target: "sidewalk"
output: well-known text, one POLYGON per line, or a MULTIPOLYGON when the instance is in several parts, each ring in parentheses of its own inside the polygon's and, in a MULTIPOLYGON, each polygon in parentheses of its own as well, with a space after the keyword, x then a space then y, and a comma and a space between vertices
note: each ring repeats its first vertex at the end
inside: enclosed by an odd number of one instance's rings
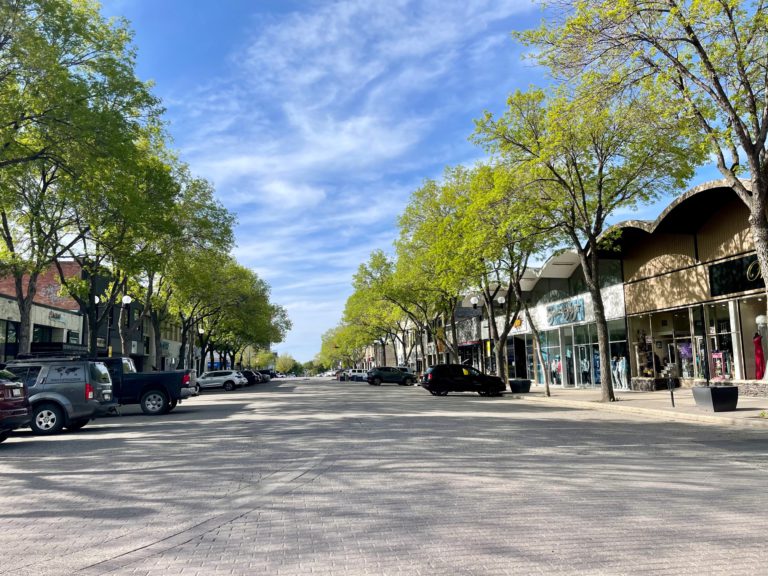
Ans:
POLYGON ((670 392, 666 390, 653 392, 615 391, 616 402, 606 403, 600 402, 601 394, 600 389, 566 389, 551 387, 551 397, 547 398, 544 394, 544 386, 531 386, 531 393, 523 394, 506 393, 506 396, 536 403, 630 413, 666 418, 670 420, 695 422, 738 427, 761 428, 768 430, 768 398, 740 396, 736 410, 728 412, 709 412, 696 406, 690 389, 679 388, 674 391, 675 408, 671 406, 670 392), (760 416, 765 412, 765 417, 760 416))

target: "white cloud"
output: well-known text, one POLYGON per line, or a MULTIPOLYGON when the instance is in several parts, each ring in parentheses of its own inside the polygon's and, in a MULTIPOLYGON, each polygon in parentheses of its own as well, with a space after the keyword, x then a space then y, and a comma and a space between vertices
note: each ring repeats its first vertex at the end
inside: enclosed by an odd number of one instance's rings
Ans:
POLYGON ((166 99, 183 156, 195 172, 214 181, 223 204, 239 214, 236 257, 271 283, 275 301, 288 304, 294 327, 285 346, 300 346, 299 339, 314 334, 311 348, 319 349, 319 334, 338 322, 354 271, 376 247, 389 250, 396 235, 396 216, 402 211, 410 194, 425 178, 440 173, 445 165, 463 160, 473 154, 465 139, 488 99, 495 98, 503 105, 512 57, 517 57, 508 34, 521 14, 533 10, 529 0, 393 0, 386 2, 343 0, 331 3, 312 3, 304 10, 254 19, 245 44, 232 52, 228 65, 219 77, 210 77, 193 92, 166 99))

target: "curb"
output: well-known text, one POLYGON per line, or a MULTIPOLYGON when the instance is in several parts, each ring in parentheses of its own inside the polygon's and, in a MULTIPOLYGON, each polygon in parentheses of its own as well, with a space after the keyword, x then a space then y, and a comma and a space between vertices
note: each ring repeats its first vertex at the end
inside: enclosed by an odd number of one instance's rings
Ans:
POLYGON ((519 394, 509 394, 505 397, 541 404, 555 404, 566 407, 628 413, 658 417, 673 421, 680 421, 754 429, 768 429, 768 419, 760 418, 753 419, 741 418, 735 418, 724 416, 716 416, 705 414, 696 414, 667 410, 629 406, 618 403, 606 403, 590 401, 569 400, 565 399, 530 396, 519 394))

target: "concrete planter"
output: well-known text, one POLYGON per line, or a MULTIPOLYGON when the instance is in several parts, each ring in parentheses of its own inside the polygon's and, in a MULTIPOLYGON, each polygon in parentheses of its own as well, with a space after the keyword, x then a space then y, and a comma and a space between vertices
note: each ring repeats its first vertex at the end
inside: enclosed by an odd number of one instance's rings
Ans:
POLYGON ((738 386, 695 386, 691 388, 695 402, 697 406, 708 411, 715 412, 731 411, 736 410, 739 389, 738 386))
POLYGON ((527 379, 509 379, 509 383, 510 389, 513 393, 529 393, 531 385, 531 380, 527 379))

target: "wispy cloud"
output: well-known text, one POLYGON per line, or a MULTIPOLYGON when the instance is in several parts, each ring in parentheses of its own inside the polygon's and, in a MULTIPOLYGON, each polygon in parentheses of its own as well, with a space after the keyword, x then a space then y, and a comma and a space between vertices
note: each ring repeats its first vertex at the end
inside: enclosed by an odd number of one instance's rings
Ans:
POLYGON ((221 74, 208 78, 192 92, 167 96, 176 141, 193 170, 215 182, 221 200, 239 215, 237 258, 263 275, 273 285, 273 299, 290 304, 295 328, 284 347, 295 347, 300 358, 307 361, 319 347, 319 335, 339 320, 353 272, 374 248, 389 248, 396 235, 395 223, 410 194, 426 178, 440 174, 443 167, 478 155, 466 142, 473 117, 478 117, 489 99, 502 103, 517 81, 512 62, 519 56, 508 34, 534 8, 529 0, 394 0, 390 2, 344 0, 331 3, 310 3, 301 11, 255 16, 247 21, 246 41, 234 48, 221 74), (324 313, 305 314, 315 301, 324 313), (334 317, 331 324, 307 326, 334 317))

